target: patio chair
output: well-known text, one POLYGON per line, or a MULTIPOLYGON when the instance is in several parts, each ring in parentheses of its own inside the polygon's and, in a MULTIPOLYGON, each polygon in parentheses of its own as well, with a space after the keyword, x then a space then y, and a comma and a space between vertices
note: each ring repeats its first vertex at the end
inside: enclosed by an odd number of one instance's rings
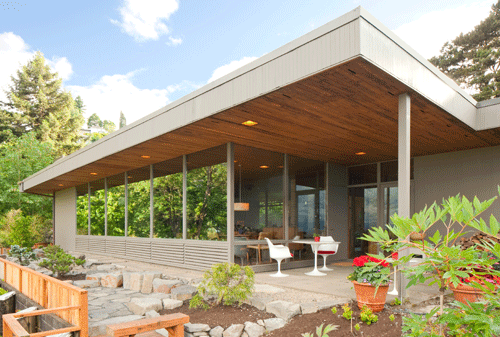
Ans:
MULTIPOLYGON (((269 248, 265 245, 260 243, 256 245, 248 245, 247 248, 251 249, 255 249, 257 254, 257 263, 260 264, 261 262, 261 250, 266 250, 269 248)), ((266 238, 272 239, 274 234, 266 232, 261 232, 260 234, 259 232, 258 240, 263 240, 266 238)), ((271 259, 270 257, 270 261, 271 263, 271 259)))
MULTIPOLYGON (((249 249, 245 246, 247 245, 235 245, 234 248, 234 254, 235 256, 240 258, 241 260, 241 265, 244 265, 244 262, 245 256, 248 262, 249 262, 249 257, 248 259, 249 253, 249 249)), ((234 240, 237 241, 246 241, 248 240, 244 237, 234 237, 234 240)))
POLYGON ((334 243, 334 241, 333 237, 329 236, 321 236, 320 238, 320 242, 325 242, 325 244, 323 244, 319 245, 318 250, 318 255, 322 256, 324 260, 324 266, 318 270, 322 271, 329 271, 333 270, 333 269, 326 267, 326 258, 331 255, 335 255, 337 253, 338 249, 339 243, 334 243))
POLYGON ((292 258, 293 257, 288 247, 281 245, 275 245, 267 238, 264 239, 268 242, 270 258, 271 258, 276 260, 278 264, 278 271, 276 274, 272 274, 269 276, 276 277, 284 277, 289 276, 289 275, 281 273, 281 261, 284 259, 292 258))

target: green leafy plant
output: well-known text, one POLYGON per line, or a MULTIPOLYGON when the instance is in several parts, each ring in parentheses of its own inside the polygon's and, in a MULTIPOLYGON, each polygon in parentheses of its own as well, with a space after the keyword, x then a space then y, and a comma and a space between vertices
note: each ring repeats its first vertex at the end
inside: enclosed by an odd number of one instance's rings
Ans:
POLYGON ((8 291, 2 288, 0 288, 0 296, 6 294, 8 291))
POLYGON ((364 305, 360 313, 360 317, 362 321, 366 323, 367 325, 371 325, 372 323, 376 323, 378 320, 378 316, 371 311, 373 310, 369 309, 366 305, 364 305))
POLYGON ((352 309, 349 307, 348 303, 347 303, 342 306, 343 312, 342 316, 346 319, 351 321, 353 312, 352 309))
MULTIPOLYGON (((319 337, 329 337, 328 334, 328 333, 332 331, 337 330, 338 326, 339 325, 334 325, 330 324, 326 326, 325 327, 323 331, 323 325, 325 324, 321 324, 320 326, 316 328, 316 336, 319 337)), ((301 335, 304 337, 314 337, 314 334, 310 333, 306 333, 301 335)))
POLYGON ((39 266, 46 268, 53 272, 56 276, 60 276, 65 274, 72 270, 74 266, 79 266, 84 264, 86 260, 79 259, 63 251, 63 249, 56 245, 52 245, 54 246, 49 246, 44 249, 45 257, 46 259, 40 262, 39 266))
POLYGON ((394 313, 393 315, 392 313, 389 317, 389 319, 393 322, 395 319, 394 313))
POLYGON ((395 298, 394 300, 390 302, 390 305, 393 306, 398 306, 402 304, 401 300, 399 298, 395 298))
POLYGON ((337 308, 336 307, 332 307, 331 310, 333 314, 336 314, 337 312, 337 308))
POLYGON ((202 283, 197 287, 198 292, 190 301, 190 308, 195 308, 202 307, 207 310, 210 306, 222 304, 227 305, 233 305, 236 303, 240 304, 251 296, 254 285, 254 273, 252 269, 247 266, 243 268, 237 264, 225 263, 220 263, 212 266, 212 268, 204 273, 202 283))
POLYGON ((46 242, 52 234, 52 225, 50 220, 44 219, 38 215, 28 216, 23 214, 22 210, 11 210, 0 218, 0 242, 4 247, 14 245, 30 248, 37 242, 46 242))
POLYGON ((468 305, 458 302, 450 308, 444 309, 442 305, 434 309, 425 321, 421 316, 413 315, 404 319, 404 330, 407 336, 491 336, 500 335, 499 303, 496 291, 499 285, 496 281, 500 275, 500 271, 495 268, 500 259, 500 244, 493 242, 482 242, 469 248, 460 247, 459 241, 468 231, 473 230, 495 237, 500 233, 500 225, 493 215, 489 215, 489 224, 481 216, 493 203, 497 197, 482 202, 476 197, 471 201, 464 196, 457 195, 444 200, 440 207, 435 203, 409 218, 403 218, 396 214, 391 217, 391 223, 384 228, 375 227, 363 238, 368 241, 380 243, 383 250, 405 252, 410 248, 420 250, 425 257, 419 264, 410 266, 409 262, 413 255, 400 254, 398 259, 393 262, 406 274, 409 280, 408 287, 424 283, 431 285, 435 284, 440 288, 442 298, 447 287, 451 285, 455 287, 467 280, 467 285, 484 292, 484 301, 468 305), (428 239, 411 241, 409 237, 412 232, 425 233, 428 239), (429 320, 438 311, 442 313, 436 320, 429 320), (433 235, 428 234, 435 229, 433 235))
POLYGON ((359 331, 360 329, 360 324, 358 323, 353 327, 357 330, 355 331, 359 331))
POLYGON ((26 247, 21 247, 18 245, 12 245, 10 250, 9 252, 9 256, 13 257, 18 259, 20 264, 24 266, 26 266, 30 264, 30 262, 37 259, 36 256, 32 250, 26 247))

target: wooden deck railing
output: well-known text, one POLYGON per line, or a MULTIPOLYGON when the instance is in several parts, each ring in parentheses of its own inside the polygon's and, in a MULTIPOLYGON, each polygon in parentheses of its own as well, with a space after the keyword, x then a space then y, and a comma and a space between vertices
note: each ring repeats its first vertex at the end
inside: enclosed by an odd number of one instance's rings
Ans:
POLYGON ((45 314, 55 314, 73 326, 73 327, 32 334, 30 336, 40 337, 53 334, 71 331, 80 331, 80 337, 88 337, 88 300, 87 291, 70 284, 40 273, 30 269, 0 258, 0 271, 3 271, 3 277, 4 281, 46 309, 23 314, 12 314, 3 316, 4 335, 9 337, 16 336, 20 337, 25 335, 19 335, 19 333, 27 333, 18 323, 16 318, 20 317, 37 316, 45 314))

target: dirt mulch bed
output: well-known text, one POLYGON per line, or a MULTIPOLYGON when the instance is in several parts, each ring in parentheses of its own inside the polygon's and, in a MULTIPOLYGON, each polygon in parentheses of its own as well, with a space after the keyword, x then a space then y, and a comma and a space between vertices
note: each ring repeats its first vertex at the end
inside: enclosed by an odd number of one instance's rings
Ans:
POLYGON ((226 306, 221 306, 223 305, 213 307, 208 310, 198 309, 189 309, 189 301, 185 301, 184 305, 178 308, 170 310, 164 310, 160 311, 161 315, 176 313, 184 313, 190 317, 190 322, 193 323, 207 324, 212 328, 217 326, 221 326, 225 329, 234 324, 243 324, 248 321, 255 322, 260 319, 274 318, 275 315, 259 310, 252 306, 244 304, 240 307, 226 306))
MULTIPOLYGON (((313 314, 295 316, 282 328, 271 332, 265 337, 301 337, 303 333, 311 332, 315 334, 316 327, 324 323, 324 326, 331 324, 340 326, 337 331, 332 331, 329 335, 339 337, 356 336, 373 337, 377 336, 386 337, 399 337, 402 335, 401 330, 402 319, 400 314, 394 313, 395 320, 391 321, 389 317, 394 312, 386 309, 378 314, 378 322, 368 326, 359 319, 359 310, 355 303, 351 306, 353 309, 353 333, 351 333, 351 322, 342 317, 343 310, 339 305, 337 308, 337 313, 333 314, 330 309, 325 309, 313 314), (355 323, 360 323, 361 330, 357 331, 354 328, 355 323)), ((214 307, 206 311, 202 309, 189 309, 188 301, 186 301, 183 306, 172 310, 162 310, 160 314, 168 314, 180 312, 190 316, 190 323, 198 323, 207 324, 212 328, 220 325, 225 329, 233 324, 242 324, 247 321, 256 322, 260 319, 274 318, 274 315, 245 304, 240 307, 222 306, 214 307)))
POLYGON ((69 280, 74 281, 86 280, 86 274, 78 274, 74 275, 63 275, 56 278, 63 281, 69 280))

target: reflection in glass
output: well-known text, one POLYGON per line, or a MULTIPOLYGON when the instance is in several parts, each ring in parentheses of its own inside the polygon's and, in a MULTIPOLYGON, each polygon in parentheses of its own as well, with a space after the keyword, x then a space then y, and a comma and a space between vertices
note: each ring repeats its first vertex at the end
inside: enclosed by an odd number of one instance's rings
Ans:
POLYGON ((377 186, 372 186, 370 187, 365 187, 349 188, 349 200, 350 246, 354 248, 350 250, 351 257, 359 256, 368 253, 368 242, 360 239, 371 227, 377 226, 377 186))
POLYGON ((88 204, 88 184, 78 186, 76 189, 77 191, 77 222, 76 235, 88 235, 88 211, 89 213, 88 204))
POLYGON ((396 213, 398 212, 398 189, 397 185, 392 187, 384 187, 384 224, 393 224, 391 219, 389 218, 392 216, 396 213))
POLYGON ((188 239, 207 240, 227 240, 227 167, 226 163, 227 151, 226 145, 218 147, 202 151, 188 156, 187 191, 187 231, 188 239))
POLYGON ((148 166, 134 171, 127 172, 128 184, 127 188, 128 190, 128 203, 127 207, 128 211, 128 237, 150 237, 150 169, 148 166))
POLYGON ((154 165, 154 228, 154 238, 182 238, 183 214, 183 185, 182 162, 182 157, 176 159, 154 165))
POLYGON ((101 236, 105 234, 105 196, 104 179, 103 179, 90 183, 90 189, 91 193, 90 200, 90 221, 91 229, 90 234, 93 235, 101 236))
POLYGON ((107 205, 108 209, 107 214, 107 228, 108 226, 107 235, 110 236, 125 236, 125 188, 124 184, 125 178, 125 174, 120 174, 113 177, 107 178, 108 189, 107 190, 107 205))

